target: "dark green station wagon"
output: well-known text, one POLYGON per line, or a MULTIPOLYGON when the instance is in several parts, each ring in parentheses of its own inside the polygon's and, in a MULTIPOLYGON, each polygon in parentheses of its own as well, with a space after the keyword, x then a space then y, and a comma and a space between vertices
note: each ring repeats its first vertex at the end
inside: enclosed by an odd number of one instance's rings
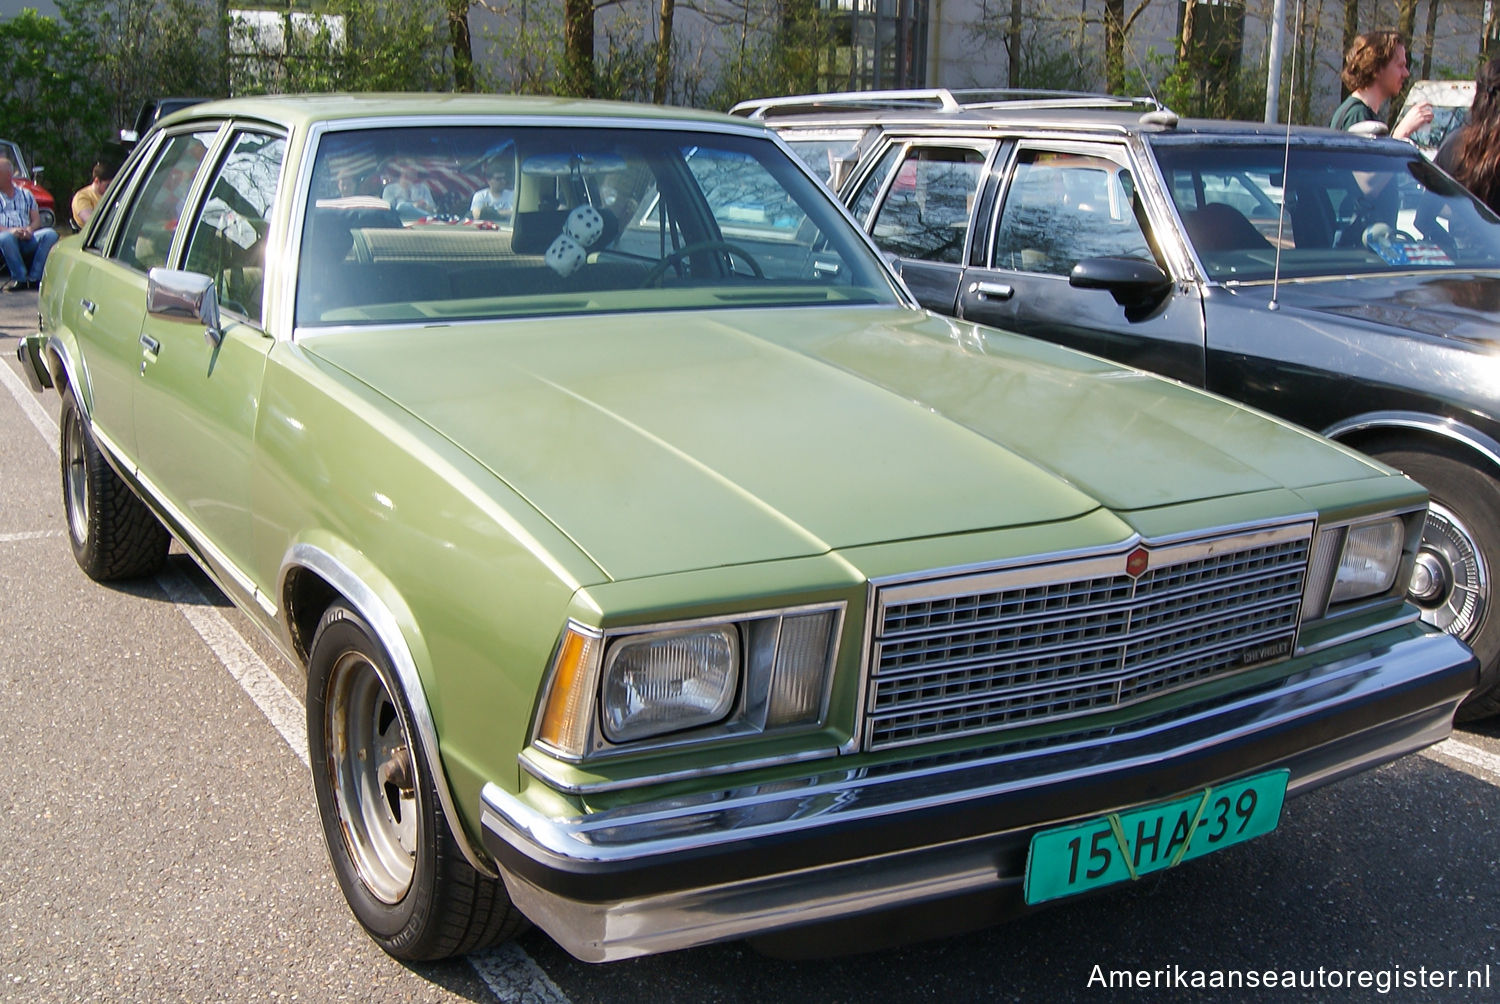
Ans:
POLYGON ((332 867, 355 915, 384 950, 406 960, 468 952, 535 922, 578 958, 604 961, 738 937, 857 931, 929 906, 971 923, 1177 865, 1275 829, 1287 798, 1443 739, 1477 672, 1464 644, 1425 625, 1405 598, 1427 507, 1425 491, 1385 466, 1240 405, 1086 355, 919 310, 847 214, 763 126, 713 115, 581 102, 430 95, 256 99, 198 105, 165 120, 142 140, 85 233, 56 247, 41 286, 41 330, 19 349, 30 378, 62 395, 62 484, 72 548, 83 571, 100 581, 154 573, 175 539, 306 674, 310 764, 332 867))

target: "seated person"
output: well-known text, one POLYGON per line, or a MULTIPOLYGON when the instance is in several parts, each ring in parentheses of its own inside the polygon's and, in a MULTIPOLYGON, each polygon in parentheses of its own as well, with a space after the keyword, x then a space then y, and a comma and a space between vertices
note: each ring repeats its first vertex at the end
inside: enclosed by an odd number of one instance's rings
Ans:
POLYGON ((73 226, 78 230, 82 230, 92 217, 103 195, 115 175, 115 165, 100 160, 93 165, 90 184, 79 190, 72 198, 71 209, 73 226))
POLYGON ((11 293, 39 288, 47 257, 58 236, 54 229, 40 227, 40 216, 35 198, 32 193, 14 182, 14 166, 8 158, 0 156, 0 252, 12 278, 4 288, 11 293))
POLYGON ((335 179, 336 190, 339 197, 350 197, 358 195, 362 179, 356 171, 346 169, 338 173, 335 179))
POLYGON ((397 166, 397 178, 384 186, 382 198, 406 220, 436 213, 436 206, 432 192, 427 183, 418 179, 415 166, 409 163, 402 163, 397 166))
POLYGON ((510 219, 514 204, 514 191, 510 186, 509 172, 502 165, 494 164, 488 174, 488 186, 474 193, 468 214, 470 219, 498 221, 510 219))

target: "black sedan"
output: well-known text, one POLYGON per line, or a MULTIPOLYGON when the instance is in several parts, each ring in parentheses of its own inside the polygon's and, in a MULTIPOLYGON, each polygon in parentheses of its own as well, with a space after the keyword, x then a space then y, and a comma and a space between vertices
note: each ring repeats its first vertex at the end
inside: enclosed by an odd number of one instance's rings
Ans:
POLYGON ((1429 488, 1434 498, 1410 592, 1424 619, 1466 639, 1482 659, 1483 680, 1458 717, 1471 719, 1500 712, 1500 613, 1494 609, 1492 579, 1500 564, 1500 221, 1408 144, 1316 129, 1179 120, 1168 112, 1107 97, 935 102, 935 110, 844 97, 755 106, 795 149, 841 130, 859 137, 861 155, 840 190, 856 217, 886 253, 897 257, 912 292, 931 309, 1041 337, 1165 374, 1252 404, 1368 453, 1410 474, 1429 488))

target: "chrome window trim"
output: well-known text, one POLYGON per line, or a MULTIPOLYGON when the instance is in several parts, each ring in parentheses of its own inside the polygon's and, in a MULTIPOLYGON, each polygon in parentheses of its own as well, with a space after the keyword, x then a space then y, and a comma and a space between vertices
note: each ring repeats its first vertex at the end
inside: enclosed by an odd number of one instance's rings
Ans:
MULTIPOLYGON (((869 237, 873 245, 875 240, 869 233, 872 223, 880 208, 884 205, 901 165, 905 161, 912 140, 899 138, 886 138, 885 142, 876 145, 866 159, 866 169, 858 174, 847 183, 850 196, 856 195, 864 182, 878 166, 888 150, 896 147, 898 151, 890 169, 879 183, 870 207, 863 219, 854 218, 850 210, 850 218, 855 221, 857 227, 869 237)), ((844 199, 840 198, 840 204, 846 204, 844 199)), ((885 252, 879 252, 883 259, 885 252)))
POLYGON ((945 267, 960 273, 967 269, 976 227, 974 213, 987 180, 996 160, 997 152, 1004 145, 992 137, 942 136, 933 135, 912 138, 908 140, 890 175, 883 184, 871 209, 867 226, 858 224, 870 237, 873 244, 873 225, 887 199, 897 177, 915 150, 928 149, 966 150, 981 154, 977 182, 971 191, 974 204, 970 209, 965 235, 958 262, 942 262, 919 258, 898 257, 925 266, 945 267))
MULTIPOLYGON (((1162 240, 1162 234, 1174 236, 1181 233, 1181 224, 1170 206, 1163 205, 1157 197, 1162 185, 1161 175, 1154 161, 1145 158, 1145 170, 1128 133, 1116 136, 1081 137, 1074 135, 1065 135, 1055 139, 1043 134, 1024 134, 1016 136, 1003 162, 1003 182, 996 194, 988 222, 987 244, 983 251, 984 268, 997 271, 1015 272, 1037 278, 1048 276, 1067 280, 1068 276, 998 267, 995 263, 1000 219, 1009 198, 1017 162, 1024 151, 1035 150, 1092 156, 1108 160, 1133 174, 1137 194, 1145 211, 1150 231, 1141 234, 1163 260, 1157 262, 1175 282, 1188 281, 1183 278, 1207 272, 1197 272, 1190 256, 1185 257, 1180 248, 1181 240, 1162 240), (1156 184, 1142 183, 1143 176, 1155 180, 1156 184), (1161 226, 1163 220, 1176 226, 1161 226)), ((1001 168, 1002 162, 997 158, 994 165, 1001 168)))
MULTIPOLYGON (((526 768, 526 750, 535 749, 543 756, 572 765, 585 766, 650 752, 703 747, 737 740, 752 741, 765 736, 781 737, 808 734, 827 728, 847 608, 844 599, 751 610, 738 613, 606 628, 583 624, 569 617, 554 646, 528 730, 529 742, 517 757, 526 768), (791 726, 766 731, 751 730, 703 735, 721 727, 722 723, 696 727, 687 731, 615 744, 603 736, 601 721, 603 671, 612 640, 639 635, 692 630, 696 628, 731 625, 825 612, 834 613, 831 645, 816 724, 791 726), (563 639, 569 631, 600 640, 599 671, 594 682, 586 752, 578 758, 556 749, 539 738, 543 714, 556 679, 563 639)), ((742 711, 745 658, 742 654, 739 685, 731 718, 742 711)), ((765 759, 767 765, 806 759, 806 751, 765 759)), ((668 775, 653 775, 618 784, 627 787, 658 783, 668 775)), ((816 756, 835 755, 840 749, 830 748, 827 752, 815 751, 816 756)), ((778 647, 781 627, 777 628, 778 647)), ((714 774, 720 768, 708 768, 714 774)))
MULTIPOLYGON (((271 240, 275 228, 276 210, 286 191, 288 168, 291 157, 291 133, 285 127, 256 119, 226 120, 227 129, 220 139, 221 146, 212 170, 204 179, 204 190, 201 194, 204 199, 212 192, 211 186, 221 177, 224 166, 239 139, 248 134, 281 139, 285 145, 275 184, 275 197, 268 215, 266 232, 260 238, 264 246, 262 267, 264 275, 261 292, 261 318, 256 320, 232 310, 226 313, 241 323, 265 333, 269 330, 267 304, 274 281, 271 271, 282 272, 283 255, 271 253, 271 240)), ((193 211, 189 237, 185 237, 182 252, 184 266, 192 237, 203 209, 199 204, 193 211)))
MULTIPOLYGON (((121 261, 117 255, 122 223, 132 217, 138 206, 136 199, 141 195, 141 187, 159 164, 158 156, 166 143, 180 136, 206 132, 213 126, 213 137, 207 142, 204 155, 195 172, 192 182, 184 196, 183 205, 178 217, 196 221, 210 172, 204 165, 213 164, 216 170, 231 123, 228 118, 189 123, 160 132, 153 148, 151 161, 135 178, 129 195, 131 203, 115 223, 109 236, 107 258, 123 268, 144 276, 146 271, 121 261)), ((185 253, 188 232, 192 227, 177 226, 164 259, 165 267, 175 267, 185 253)))
POLYGON ((1392 428, 1416 430, 1433 434, 1460 444, 1478 453, 1493 465, 1500 468, 1500 442, 1493 437, 1458 420, 1417 412, 1397 410, 1387 410, 1367 413, 1343 419, 1322 430, 1321 435, 1330 439, 1339 440, 1353 433, 1392 428))
MULTIPOLYGON (((621 118, 609 116, 579 116, 468 113, 451 115, 419 116, 394 115, 323 120, 312 123, 302 143, 298 176, 291 180, 289 211, 280 215, 287 225, 279 262, 300 262, 301 244, 319 146, 327 133, 387 128, 425 129, 455 127, 508 126, 534 128, 614 129, 654 132, 691 132, 715 135, 732 134, 771 142, 826 197, 834 214, 843 218, 871 253, 875 270, 886 277, 895 302, 916 310, 918 305, 867 233, 854 221, 847 208, 775 132, 760 124, 747 121, 703 122, 693 120, 621 118)), ((311 330, 295 326, 296 268, 283 268, 277 287, 279 309, 274 326, 267 320, 267 331, 286 332, 277 339, 296 341, 311 330)), ((399 326, 444 324, 430 319, 410 322, 399 326)), ((295 136, 288 136, 290 154, 295 136)), ((348 326, 370 331, 372 326, 348 326)))
POLYGON ((156 134, 147 142, 140 143, 128 154, 99 205, 108 207, 103 213, 97 209, 81 233, 85 252, 108 259, 108 251, 128 203, 133 197, 144 169, 141 165, 150 163, 160 142, 160 134, 156 134), (101 224, 101 218, 109 224, 97 235, 99 246, 95 246, 95 235, 101 224))
POLYGON ((435 724, 415 662, 393 614, 377 594, 350 569, 327 551, 307 543, 294 544, 283 560, 278 577, 278 588, 284 590, 288 574, 295 568, 306 569, 322 577, 346 600, 375 632, 376 640, 385 650, 397 675, 432 774, 432 778, 447 825, 465 858, 476 870, 491 878, 499 877, 497 871, 486 855, 480 855, 472 844, 456 807, 440 753, 435 724))
MULTIPOLYGON (((587 315, 551 313, 451 320, 429 318, 376 324, 293 326, 290 341, 310 342, 324 335, 388 333, 416 328, 424 329, 439 328, 458 330, 473 326, 482 326, 491 332, 496 325, 533 323, 557 318, 585 316, 599 318, 637 317, 657 314, 667 317, 692 312, 705 312, 716 308, 692 307, 591 312, 587 315)), ((829 304, 825 305, 805 304, 790 308, 784 305, 744 305, 726 308, 741 312, 799 309, 817 310, 835 307, 842 311, 870 310, 874 311, 907 310, 912 309, 907 303, 889 303, 829 304)), ((959 326, 969 323, 958 318, 937 318, 959 326)))

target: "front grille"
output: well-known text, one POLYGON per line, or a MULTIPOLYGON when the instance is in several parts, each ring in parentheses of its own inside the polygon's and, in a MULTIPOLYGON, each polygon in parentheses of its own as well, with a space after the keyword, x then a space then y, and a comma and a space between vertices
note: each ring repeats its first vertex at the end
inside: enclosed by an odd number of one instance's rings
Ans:
POLYGON ((870 682, 865 725, 865 748, 873 750, 1009 729, 1114 709, 1286 656, 1294 645, 1313 524, 1304 522, 1080 558, 1051 564, 881 587, 877 590, 870 682), (1137 578, 1125 571, 1130 554, 1144 549, 1149 565, 1137 578))

